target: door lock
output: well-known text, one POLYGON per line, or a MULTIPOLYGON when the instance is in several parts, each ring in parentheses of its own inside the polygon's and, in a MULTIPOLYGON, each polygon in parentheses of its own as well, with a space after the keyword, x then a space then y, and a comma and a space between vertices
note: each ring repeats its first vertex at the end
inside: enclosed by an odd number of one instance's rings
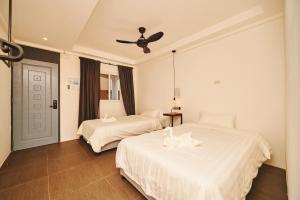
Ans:
POLYGON ((50 105, 51 108, 56 109, 57 109, 57 100, 53 100, 53 105, 50 105))

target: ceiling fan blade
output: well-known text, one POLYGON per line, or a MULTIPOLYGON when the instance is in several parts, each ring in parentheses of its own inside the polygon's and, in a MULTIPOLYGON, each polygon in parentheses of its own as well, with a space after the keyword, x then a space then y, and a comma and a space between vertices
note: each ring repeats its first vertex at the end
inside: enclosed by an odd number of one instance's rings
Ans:
POLYGON ((143 52, 146 54, 150 53, 151 51, 147 46, 143 48, 143 52))
POLYGON ((163 32, 159 32, 157 33, 156 33, 150 36, 147 40, 149 42, 153 42, 158 40, 165 34, 163 32))
POLYGON ((131 44, 135 44, 136 42, 129 41, 121 40, 115 40, 120 43, 131 44))

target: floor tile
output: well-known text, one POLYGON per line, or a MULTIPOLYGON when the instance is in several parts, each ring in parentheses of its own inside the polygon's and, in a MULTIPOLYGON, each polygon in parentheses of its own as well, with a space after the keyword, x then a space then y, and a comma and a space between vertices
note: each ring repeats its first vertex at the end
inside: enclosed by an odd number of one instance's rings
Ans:
POLYGON ((49 186, 50 194, 51 198, 56 198, 60 196, 65 196, 66 194, 70 194, 70 193, 95 181, 101 178, 97 176, 97 172, 96 169, 92 166, 90 162, 85 162, 87 163, 82 163, 82 164, 57 173, 53 174, 49 176, 49 186))
POLYGON ((124 199, 136 199, 141 196, 141 195, 137 189, 129 183, 126 179, 123 178, 122 179, 120 174, 115 174, 106 178, 106 179, 115 190, 119 193, 123 200, 124 199))
POLYGON ((76 192, 77 195, 79 200, 87 200, 85 199, 94 200, 122 200, 122 197, 118 194, 120 193, 116 192, 110 184, 104 180, 100 180, 100 181, 95 182, 82 188, 77 191, 76 192))
POLYGON ((103 159, 97 159, 92 161, 92 164, 96 170, 98 174, 98 176, 108 176, 119 173, 119 169, 117 169, 114 161, 103 159))
POLYGON ((85 150, 79 142, 75 142, 69 141, 68 142, 64 142, 60 144, 56 144, 48 147, 47 151, 48 159, 57 159, 66 157, 75 153, 83 152, 85 150))
POLYGON ((10 187, 20 184, 36 179, 47 176, 47 169, 46 165, 41 165, 41 166, 33 164, 34 165, 28 165, 20 169, 11 170, 1 173, 0 174, 0 190, 10 187))
POLYGON ((2 166, 0 170, 0 173, 4 171, 9 170, 26 167, 24 166, 28 165, 34 165, 32 164, 41 165, 46 165, 47 157, 46 151, 45 150, 41 150, 35 149, 36 150, 29 149, 31 150, 25 150, 24 152, 20 151, 12 152, 2 166))
POLYGON ((17 186, 11 187, 5 190, 0 191, 0 199, 3 200, 48 200, 48 181, 47 176, 43 178, 34 180, 17 186))
POLYGON ((88 161, 90 159, 86 153, 82 152, 75 152, 77 153, 73 153, 67 156, 63 156, 58 158, 59 159, 52 158, 54 159, 48 159, 48 173, 51 174, 56 173, 69 168, 74 167, 88 161))

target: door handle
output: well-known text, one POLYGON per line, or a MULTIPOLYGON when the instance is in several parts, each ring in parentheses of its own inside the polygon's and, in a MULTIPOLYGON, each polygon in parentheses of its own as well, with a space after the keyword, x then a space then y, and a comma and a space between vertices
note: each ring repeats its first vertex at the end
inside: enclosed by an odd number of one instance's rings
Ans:
POLYGON ((51 108, 56 109, 57 109, 57 100, 53 100, 53 105, 50 105, 51 108))

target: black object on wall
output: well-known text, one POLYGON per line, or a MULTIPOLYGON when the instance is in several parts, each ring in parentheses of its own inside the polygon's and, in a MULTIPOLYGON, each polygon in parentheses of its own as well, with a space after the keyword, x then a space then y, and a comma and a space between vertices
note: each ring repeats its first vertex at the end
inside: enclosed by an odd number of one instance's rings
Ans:
POLYGON ((80 57, 80 93, 79 106, 79 110, 78 127, 85 120, 89 120, 98 118, 99 105, 100 95, 100 62, 95 60, 80 57))
MULTIPOLYGON (((31 47, 23 45, 21 45, 24 51, 24 58, 39 61, 41 61, 53 63, 60 65, 60 53, 47 50, 31 47)), ((15 55, 15 52, 14 53, 15 55)))
POLYGON ((0 48, 2 51, 3 52, 8 54, 9 55, 4 55, 0 54, 0 60, 1 60, 9 67, 13 66, 12 65, 12 62, 17 62, 21 60, 22 60, 24 52, 21 46, 16 44, 11 41, 12 35, 12 0, 9 0, 9 5, 8 28, 8 39, 7 41, 1 38, 0 39, 0 48), (13 50, 14 51, 16 52, 15 55, 12 55, 13 50))
POLYGON ((118 69, 120 81, 121 90, 123 101, 123 102, 125 109, 127 115, 134 115, 135 113, 135 97, 134 92, 133 73, 133 68, 124 66, 118 65, 118 69))

